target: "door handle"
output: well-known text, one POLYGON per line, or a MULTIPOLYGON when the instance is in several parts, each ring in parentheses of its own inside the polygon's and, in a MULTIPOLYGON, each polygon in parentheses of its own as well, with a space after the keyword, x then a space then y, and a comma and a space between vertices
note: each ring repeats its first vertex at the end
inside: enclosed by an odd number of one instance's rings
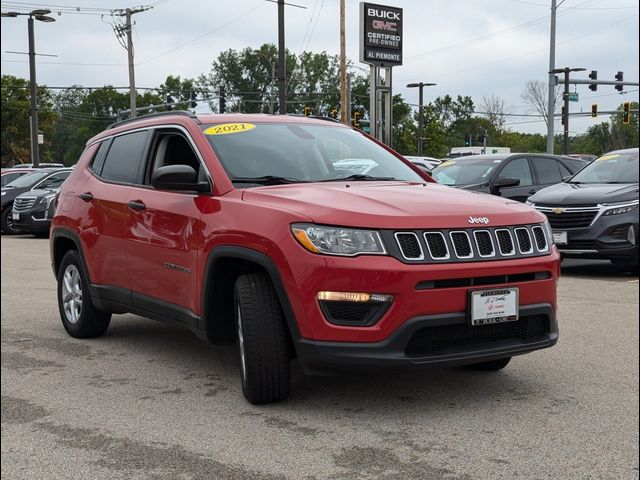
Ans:
POLYGON ((86 192, 78 195, 78 197, 87 202, 88 202, 94 199, 94 197, 90 192, 86 192))
POLYGON ((139 201, 131 201, 127 203, 129 209, 136 211, 141 211, 145 209, 146 209, 146 205, 141 201, 137 200, 139 201))

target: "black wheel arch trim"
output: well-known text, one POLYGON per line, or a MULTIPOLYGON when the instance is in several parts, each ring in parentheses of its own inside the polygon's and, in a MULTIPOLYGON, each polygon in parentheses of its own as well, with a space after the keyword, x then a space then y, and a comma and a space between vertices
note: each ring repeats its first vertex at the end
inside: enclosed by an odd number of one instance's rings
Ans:
MULTIPOLYGON (((263 253, 249 248, 230 245, 222 245, 213 248, 209 253, 207 259, 204 272, 204 282, 202 290, 202 319, 205 323, 209 317, 209 308, 207 300, 209 291, 215 287, 212 283, 214 277, 213 273, 217 261, 226 258, 232 258, 249 261, 259 265, 266 271, 271 280, 279 300, 291 335, 294 340, 301 338, 295 316, 289 298, 278 269, 275 263, 270 257, 263 253)), ((201 328, 206 330, 206 325, 202 325, 201 328)))
POLYGON ((57 227, 52 231, 50 236, 51 248, 51 264, 54 275, 57 279, 57 272, 54 246, 58 238, 64 238, 72 241, 75 245, 81 259, 83 273, 89 285, 92 285, 90 276, 86 267, 87 263, 84 254, 79 236, 73 231, 69 229, 57 227))

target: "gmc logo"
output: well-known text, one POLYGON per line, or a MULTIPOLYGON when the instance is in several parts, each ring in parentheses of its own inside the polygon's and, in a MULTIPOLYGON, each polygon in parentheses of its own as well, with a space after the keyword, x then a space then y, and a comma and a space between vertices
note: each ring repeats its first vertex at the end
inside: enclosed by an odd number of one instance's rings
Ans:
POLYGON ((374 29, 391 31, 392 32, 397 32, 397 23, 393 22, 389 22, 380 20, 373 20, 372 22, 372 26, 374 29))
POLYGON ((485 224, 485 225, 489 223, 489 219, 486 217, 472 217, 470 216, 468 220, 469 223, 472 224, 485 224))
POLYGON ((395 12, 375 9, 373 8, 367 8, 367 15, 370 17, 374 17, 386 19, 391 20, 395 20, 400 21, 400 16, 399 12, 395 12))

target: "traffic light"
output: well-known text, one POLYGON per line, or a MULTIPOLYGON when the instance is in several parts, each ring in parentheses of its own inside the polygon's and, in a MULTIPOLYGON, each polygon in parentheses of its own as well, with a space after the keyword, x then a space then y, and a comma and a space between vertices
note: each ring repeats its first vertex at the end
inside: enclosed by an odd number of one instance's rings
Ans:
POLYGON ((591 115, 593 117, 597 117, 598 111, 598 105, 596 104, 592 104, 591 115))
MULTIPOLYGON (((615 76, 616 81, 622 82, 623 80, 623 72, 619 70, 615 76)), ((623 89, 624 88, 623 85, 617 85, 616 84, 615 89, 621 92, 623 89)))
POLYGON ((469 135, 465 135, 465 147, 471 146, 471 136, 469 135))
POLYGON ((625 125, 630 123, 630 102, 625 102, 623 105, 623 124, 625 124, 625 125))
POLYGON ((171 96, 167 95, 165 102, 165 109, 166 111, 170 111, 173 110, 173 100, 171 96))
MULTIPOLYGON (((597 80, 597 76, 598 72, 594 70, 593 69, 589 75, 589 79, 593 80, 597 80)), ((589 85, 589 89, 593 91, 597 91, 598 85, 595 83, 589 85)))
POLYGON ((222 114, 226 112, 226 90, 225 88, 222 84, 219 89, 219 113, 222 114))
POLYGON ((311 113, 311 108, 307 106, 304 106, 304 116, 309 116, 311 113))
POLYGON ((567 119, 567 114, 565 106, 564 105, 562 106, 561 115, 562 125, 566 125, 567 119))
POLYGON ((354 112, 353 117, 353 126, 358 127, 360 127, 360 116, 361 116, 360 112, 354 112))
POLYGON ((190 93, 190 104, 189 102, 190 108, 195 108, 197 107, 197 103, 196 99, 197 95, 195 91, 191 90, 190 93))

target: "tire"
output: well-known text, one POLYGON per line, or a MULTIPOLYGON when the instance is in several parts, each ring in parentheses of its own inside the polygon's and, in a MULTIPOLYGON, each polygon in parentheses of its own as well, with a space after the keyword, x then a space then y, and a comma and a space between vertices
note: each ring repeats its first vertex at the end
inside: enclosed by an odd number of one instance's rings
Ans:
POLYGON ((476 371, 495 371, 500 370, 507 366, 511 359, 511 357, 504 358, 491 361, 479 363, 468 365, 465 368, 476 371))
POLYGON ((13 226, 12 215, 12 205, 8 205, 2 213, 0 220, 0 227, 3 234, 7 234, 12 235, 20 233, 18 229, 13 226))
POLYGON ((110 323, 111 314, 98 309, 93 305, 89 293, 88 282, 83 269, 80 256, 77 251, 71 250, 66 253, 61 262, 57 275, 58 284, 57 291, 59 311, 63 325, 68 334, 75 338, 91 338, 101 336, 107 329, 110 323))
POLYGON ((266 274, 253 273, 240 276, 235 283, 235 318, 240 360, 241 378, 243 394, 249 402, 256 405, 281 401, 288 397, 290 386, 290 364, 291 353, 289 336, 282 309, 270 279, 266 274))

